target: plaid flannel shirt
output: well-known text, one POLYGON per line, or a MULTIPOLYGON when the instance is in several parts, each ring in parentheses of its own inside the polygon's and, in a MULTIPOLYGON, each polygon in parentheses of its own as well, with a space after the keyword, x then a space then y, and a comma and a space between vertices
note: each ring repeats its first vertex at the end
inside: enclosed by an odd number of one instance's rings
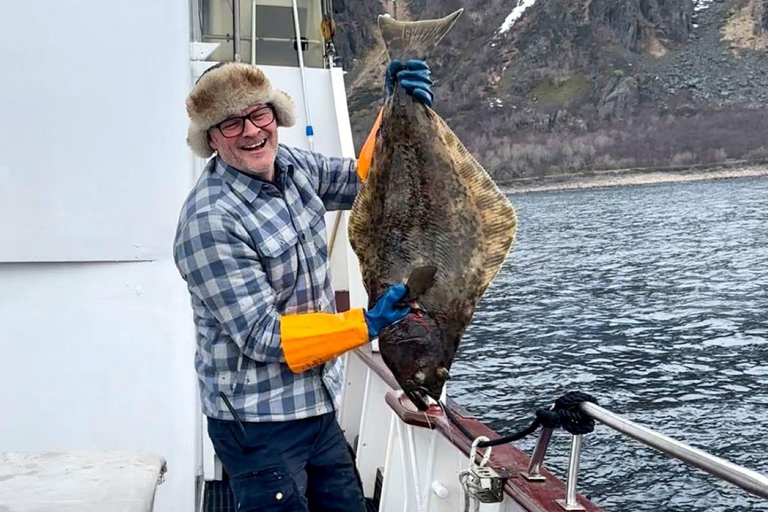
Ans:
POLYGON ((280 315, 314 312, 335 312, 335 301, 330 279, 324 216, 326 210, 350 209, 360 186, 355 160, 327 157, 279 144, 276 161, 275 184, 256 179, 229 166, 216 156, 210 161, 182 209, 175 240, 174 255, 176 264, 190 291, 197 334, 196 370, 198 375, 204 415, 220 419, 233 419, 219 395, 220 390, 228 397, 240 418, 245 421, 284 421, 320 415, 338 408, 342 386, 342 364, 339 358, 296 375, 286 365, 281 347, 280 315))

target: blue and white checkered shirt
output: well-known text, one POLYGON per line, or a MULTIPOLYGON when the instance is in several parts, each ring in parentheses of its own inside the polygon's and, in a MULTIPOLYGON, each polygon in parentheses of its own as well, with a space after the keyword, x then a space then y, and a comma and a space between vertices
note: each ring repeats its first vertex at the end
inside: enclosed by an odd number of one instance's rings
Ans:
POLYGON ((338 359, 295 375, 285 363, 280 340, 280 315, 314 312, 336 312, 327 256, 324 214, 327 210, 350 209, 360 186, 355 160, 326 157, 279 144, 274 184, 256 179, 229 166, 217 157, 210 161, 182 209, 175 241, 174 255, 176 264, 190 291, 197 333, 196 369, 198 374, 204 415, 220 419, 233 419, 218 392, 223 391, 243 421, 284 421, 320 415, 338 408, 342 384, 342 362, 338 359))

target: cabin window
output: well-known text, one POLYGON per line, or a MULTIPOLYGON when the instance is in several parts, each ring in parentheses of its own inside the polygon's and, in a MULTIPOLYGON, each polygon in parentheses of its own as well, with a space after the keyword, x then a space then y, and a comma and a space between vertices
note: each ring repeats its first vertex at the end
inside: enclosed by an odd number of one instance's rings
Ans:
MULTIPOLYGON (((256 27, 255 64, 260 65, 291 66, 298 67, 298 62, 292 4, 291 0, 240 0, 240 61, 251 62, 252 8, 255 8, 256 27)), ((216 42, 222 45, 207 59, 213 61, 232 61, 234 56, 233 41, 233 0, 200 0, 198 12, 201 41, 216 42)), ((316 0, 297 0, 298 13, 301 35, 301 45, 305 66, 322 68, 324 64, 323 54, 324 44, 321 29, 322 13, 321 2, 316 0)))

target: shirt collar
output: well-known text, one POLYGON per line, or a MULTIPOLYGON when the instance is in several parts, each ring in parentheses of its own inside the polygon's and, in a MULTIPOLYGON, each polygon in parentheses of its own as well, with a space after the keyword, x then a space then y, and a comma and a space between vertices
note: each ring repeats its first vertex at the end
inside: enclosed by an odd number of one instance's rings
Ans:
POLYGON ((219 174, 238 194, 242 196, 244 200, 250 203, 254 202, 258 196, 265 182, 262 180, 254 178, 243 172, 239 171, 233 167, 227 164, 218 156, 216 156, 215 172, 219 174))
MULTIPOLYGON (((248 202, 252 202, 256 200, 266 181, 251 176, 245 173, 240 171, 226 163, 217 155, 215 158, 215 171, 222 176, 225 181, 248 202)), ((285 150, 279 144, 275 162, 275 182, 282 189, 287 178, 291 176, 294 170, 294 166, 283 153, 285 150)))
POLYGON ((280 175, 287 177, 291 177, 294 170, 294 166, 289 160, 286 155, 287 151, 282 144, 278 144, 278 148, 275 165, 276 165, 276 177, 280 175))

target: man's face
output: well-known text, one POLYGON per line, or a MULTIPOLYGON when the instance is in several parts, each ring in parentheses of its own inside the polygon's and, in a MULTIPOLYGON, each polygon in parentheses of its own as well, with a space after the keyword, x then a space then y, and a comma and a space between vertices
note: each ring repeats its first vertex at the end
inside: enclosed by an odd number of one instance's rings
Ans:
POLYGON ((274 164, 276 156, 278 141, 276 116, 270 106, 258 104, 247 107, 239 115, 251 117, 243 120, 242 133, 237 134, 239 127, 238 116, 232 116, 220 124, 209 129, 209 144, 227 164, 241 171, 269 181, 274 178, 274 164))

